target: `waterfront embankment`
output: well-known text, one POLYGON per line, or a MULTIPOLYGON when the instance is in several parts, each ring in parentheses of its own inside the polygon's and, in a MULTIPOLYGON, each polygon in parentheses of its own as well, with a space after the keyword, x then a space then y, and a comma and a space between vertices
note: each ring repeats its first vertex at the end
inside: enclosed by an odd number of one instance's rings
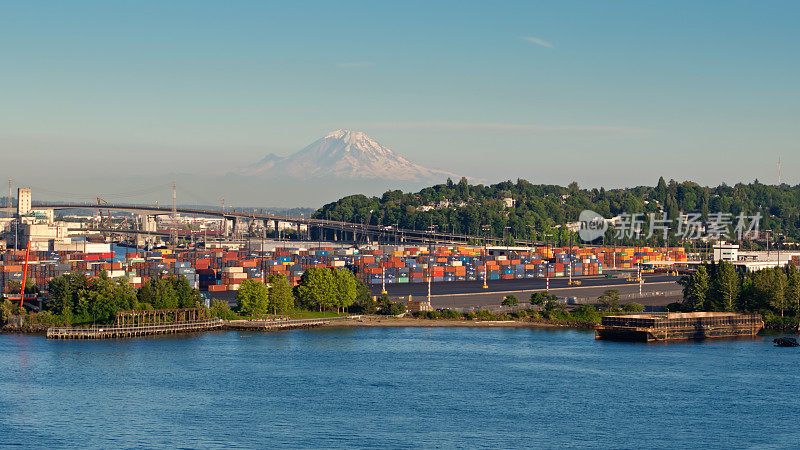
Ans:
POLYGON ((363 316, 358 319, 350 319, 328 323, 324 327, 363 327, 367 328, 374 327, 467 327, 490 328, 506 327, 517 328, 559 328, 592 329, 597 324, 593 322, 581 322, 577 321, 565 322, 542 319, 492 320, 431 319, 406 317, 363 316))
MULTIPOLYGON (((223 321, 223 325, 213 328, 220 330, 242 330, 267 332, 303 328, 395 328, 399 327, 420 328, 440 327, 471 328, 512 328, 592 330, 600 322, 571 320, 553 320, 542 318, 531 318, 507 320, 441 319, 415 318, 411 316, 400 317, 373 315, 363 315, 359 316, 347 316, 325 319, 291 320, 283 321, 261 321, 239 320, 223 321)), ((13 323, 9 322, 0 329, 2 333, 39 335, 45 336, 50 326, 38 324, 13 323)), ((775 331, 788 332, 796 330, 798 326, 770 327, 768 322, 763 329, 769 332, 775 331)))

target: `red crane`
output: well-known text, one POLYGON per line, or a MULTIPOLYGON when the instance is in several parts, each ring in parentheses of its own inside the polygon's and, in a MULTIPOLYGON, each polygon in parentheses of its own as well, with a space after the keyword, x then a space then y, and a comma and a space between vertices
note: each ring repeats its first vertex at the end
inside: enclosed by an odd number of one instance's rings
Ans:
MULTIPOLYGON (((23 272, 22 285, 20 291, 20 308, 24 307, 22 306, 25 299, 25 290, 27 279, 28 264, 29 260, 30 242, 27 243, 23 272)), ((31 297, 30 300, 33 300, 37 297, 31 297)))

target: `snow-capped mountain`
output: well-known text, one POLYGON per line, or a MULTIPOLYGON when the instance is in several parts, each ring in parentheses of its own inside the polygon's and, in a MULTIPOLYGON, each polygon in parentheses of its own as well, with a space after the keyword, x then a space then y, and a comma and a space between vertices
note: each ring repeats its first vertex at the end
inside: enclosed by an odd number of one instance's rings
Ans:
POLYGON ((414 163, 399 155, 372 139, 362 132, 341 129, 332 132, 303 149, 285 158, 270 154, 257 163, 241 170, 241 174, 265 176, 272 178, 290 178, 303 180, 318 179, 361 180, 379 180, 413 182, 442 182, 449 177, 457 179, 455 174, 441 170, 427 168, 414 163))

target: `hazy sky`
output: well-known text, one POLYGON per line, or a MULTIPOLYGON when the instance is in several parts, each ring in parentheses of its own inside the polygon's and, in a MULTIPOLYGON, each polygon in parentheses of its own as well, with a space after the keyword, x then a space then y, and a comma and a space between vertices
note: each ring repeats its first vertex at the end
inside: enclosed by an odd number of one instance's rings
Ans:
MULTIPOLYGON (((659 176, 711 184, 758 180, 775 184, 777 156, 783 159, 783 182, 798 184, 800 104, 800 26, 800 1, 752 1, 420 2, 114 1, 23 1, 0 1, 0 164, 17 183, 74 196, 148 189, 146 178, 171 173, 219 173, 257 161, 266 153, 290 154, 338 127, 360 130, 415 162, 493 181, 521 177, 537 182, 591 186, 654 185, 659 176)), ((263 194, 227 193, 242 203, 283 204, 263 194)), ((227 194, 225 185, 204 185, 196 194, 213 202, 227 194)))

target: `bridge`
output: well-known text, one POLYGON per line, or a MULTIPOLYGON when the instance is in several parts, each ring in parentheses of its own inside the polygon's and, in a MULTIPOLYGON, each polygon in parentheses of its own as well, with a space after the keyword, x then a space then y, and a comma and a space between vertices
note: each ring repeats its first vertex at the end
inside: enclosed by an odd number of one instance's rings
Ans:
MULTIPOLYGON (((467 244, 484 243, 488 245, 501 245, 505 242, 500 238, 475 235, 443 232, 435 230, 420 230, 370 224, 311 218, 284 216, 266 213, 230 210, 222 210, 123 204, 61 203, 37 203, 34 208, 41 209, 63 210, 74 209, 101 209, 128 212, 134 214, 154 216, 159 215, 170 215, 174 213, 197 216, 223 218, 225 226, 224 234, 229 237, 239 224, 262 222, 267 229, 267 223, 273 222, 275 231, 279 229, 278 223, 288 223, 296 226, 299 234, 301 224, 306 226, 311 238, 311 228, 318 230, 319 240, 330 240, 359 242, 359 238, 368 238, 380 242, 396 242, 406 244, 467 244)), ((145 231, 113 229, 103 229, 102 231, 117 233, 144 234, 145 231)), ((545 245, 542 241, 517 240, 516 245, 528 246, 545 245)), ((161 234, 155 231, 148 234, 161 234)))

